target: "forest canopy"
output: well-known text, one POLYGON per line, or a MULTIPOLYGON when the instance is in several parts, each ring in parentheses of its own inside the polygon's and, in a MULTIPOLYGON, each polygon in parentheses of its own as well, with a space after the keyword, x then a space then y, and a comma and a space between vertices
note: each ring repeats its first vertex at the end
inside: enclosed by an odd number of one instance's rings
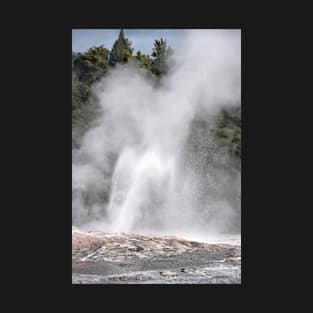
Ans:
MULTIPOLYGON (((169 69, 169 58, 175 55, 175 51, 169 46, 166 40, 162 38, 156 39, 149 55, 143 53, 139 50, 135 52, 131 42, 125 35, 123 30, 121 30, 118 37, 110 50, 102 45, 97 47, 96 46, 90 47, 85 53, 72 53, 72 126, 73 130, 80 130, 81 133, 88 128, 89 123, 93 118, 95 112, 95 108, 91 99, 91 94, 92 86, 102 78, 106 76, 108 72, 118 64, 122 65, 128 63, 130 63, 144 71, 157 82, 166 75, 169 69)), ((199 118, 193 122, 191 138, 200 132, 202 137, 208 136, 213 134, 216 141, 216 147, 238 162, 240 167, 241 153, 241 103, 227 105, 219 111, 211 121, 199 118)), ((196 154, 197 147, 194 148, 196 154)), ((73 137, 72 141, 77 140, 73 137)), ((74 145, 78 143, 73 142, 74 145)))

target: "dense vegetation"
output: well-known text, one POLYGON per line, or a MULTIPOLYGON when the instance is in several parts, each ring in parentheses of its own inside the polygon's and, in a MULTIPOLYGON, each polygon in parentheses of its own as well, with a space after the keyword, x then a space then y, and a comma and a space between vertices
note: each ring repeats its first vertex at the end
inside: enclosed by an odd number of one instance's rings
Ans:
MULTIPOLYGON (((78 53, 72 56, 72 124, 73 130, 79 130, 81 132, 88 128, 89 122, 92 120, 95 108, 91 99, 91 86, 105 75, 108 71, 119 63, 122 64, 130 62, 142 69, 157 81, 168 72, 168 66, 167 59, 175 52, 167 44, 165 39, 155 40, 151 55, 143 54, 140 50, 135 53, 131 43, 125 36, 122 29, 110 52, 103 46, 89 48, 85 53, 78 53)), ((191 132, 191 136, 195 152, 200 149, 208 150, 209 147, 204 138, 214 138, 215 148, 222 153, 226 154, 235 160, 240 164, 241 154, 241 108, 239 103, 237 106, 225 107, 210 121, 199 118, 193 122, 191 132), (199 141, 199 133, 201 136, 201 144, 199 141)))

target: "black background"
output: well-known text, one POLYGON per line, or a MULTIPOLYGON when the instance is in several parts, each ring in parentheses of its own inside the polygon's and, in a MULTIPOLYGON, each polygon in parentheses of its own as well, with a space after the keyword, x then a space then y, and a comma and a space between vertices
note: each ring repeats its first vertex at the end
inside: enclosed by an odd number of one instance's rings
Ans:
MULTIPOLYGON (((298 310, 302 302, 296 302, 295 295, 291 288, 302 275, 298 273, 303 264, 295 264, 299 256, 308 267, 301 240, 295 238, 296 226, 300 222, 300 230, 305 229, 303 211, 311 206, 302 203, 304 197, 296 197, 294 185, 303 181, 296 174, 305 174, 305 170, 298 170, 301 163, 308 164, 309 156, 304 150, 309 144, 299 134, 307 131, 306 115, 302 109, 309 102, 303 99, 303 95, 295 92, 292 78, 301 79, 299 74, 292 74, 301 66, 294 64, 293 51, 300 49, 303 57, 307 46, 302 41, 302 33, 291 26, 295 16, 302 20, 302 12, 292 7, 276 8, 252 7, 240 8, 235 4, 216 8, 209 3, 203 9, 192 4, 175 6, 163 6, 158 3, 130 3, 132 11, 123 4, 118 4, 116 8, 93 5, 89 2, 82 6, 77 3, 69 7, 52 7, 45 3, 38 5, 19 5, 19 14, 12 15, 12 20, 3 28, 2 63, 8 70, 5 78, 7 86, 2 92, 7 98, 2 104, 2 138, 3 171, 8 174, 1 177, 5 186, 3 190, 2 225, 8 227, 3 236, 3 258, 10 266, 3 267, 3 274, 8 275, 6 291, 21 291, 23 304, 36 304, 42 301, 46 309, 63 309, 64 299, 72 305, 91 307, 95 304, 102 310, 107 311, 113 299, 113 310, 123 304, 129 309, 168 309, 168 301, 173 302, 175 310, 180 306, 194 310, 201 304, 205 310, 220 309, 241 310, 245 305, 251 310, 281 310, 281 304, 292 302, 298 310), (71 29, 87 27, 110 28, 188 28, 220 28, 237 27, 242 28, 242 285, 232 286, 71 286, 71 43, 71 29)), ((301 187, 302 195, 309 191, 301 187)), ((19 304, 19 301, 10 301, 11 305, 19 304)), ((297 64, 302 60, 297 56, 297 64)))

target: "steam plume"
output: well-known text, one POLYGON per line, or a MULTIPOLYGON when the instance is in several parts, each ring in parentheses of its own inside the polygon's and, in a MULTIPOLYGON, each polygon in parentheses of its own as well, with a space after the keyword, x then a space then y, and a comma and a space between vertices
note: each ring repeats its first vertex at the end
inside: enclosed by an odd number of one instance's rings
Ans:
MULTIPOLYGON (((187 30, 185 40, 179 49, 175 51, 169 72, 157 87, 139 70, 130 65, 118 66, 100 81, 93 89, 99 108, 99 112, 92 128, 83 135, 81 146, 73 151, 72 177, 73 193, 72 209, 74 225, 89 229, 100 229, 106 231, 140 231, 176 233, 180 234, 226 232, 234 229, 234 224, 238 223, 238 216, 240 193, 240 172, 230 167, 222 169, 209 164, 199 170, 201 161, 188 154, 187 144, 193 121, 199 117, 210 119, 222 106, 240 103, 241 93, 241 68, 240 30, 187 30)), ((214 143, 206 142, 205 147, 213 147, 214 143)))

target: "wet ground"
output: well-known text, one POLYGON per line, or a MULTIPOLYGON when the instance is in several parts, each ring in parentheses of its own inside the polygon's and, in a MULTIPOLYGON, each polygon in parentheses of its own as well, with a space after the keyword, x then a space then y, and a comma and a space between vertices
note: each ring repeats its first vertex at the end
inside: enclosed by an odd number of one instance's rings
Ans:
POLYGON ((162 236, 145 234, 110 234, 98 232, 82 232, 73 228, 72 237, 72 284, 79 284, 241 284, 241 246, 237 245, 221 243, 216 244, 191 241, 172 236, 162 236))

